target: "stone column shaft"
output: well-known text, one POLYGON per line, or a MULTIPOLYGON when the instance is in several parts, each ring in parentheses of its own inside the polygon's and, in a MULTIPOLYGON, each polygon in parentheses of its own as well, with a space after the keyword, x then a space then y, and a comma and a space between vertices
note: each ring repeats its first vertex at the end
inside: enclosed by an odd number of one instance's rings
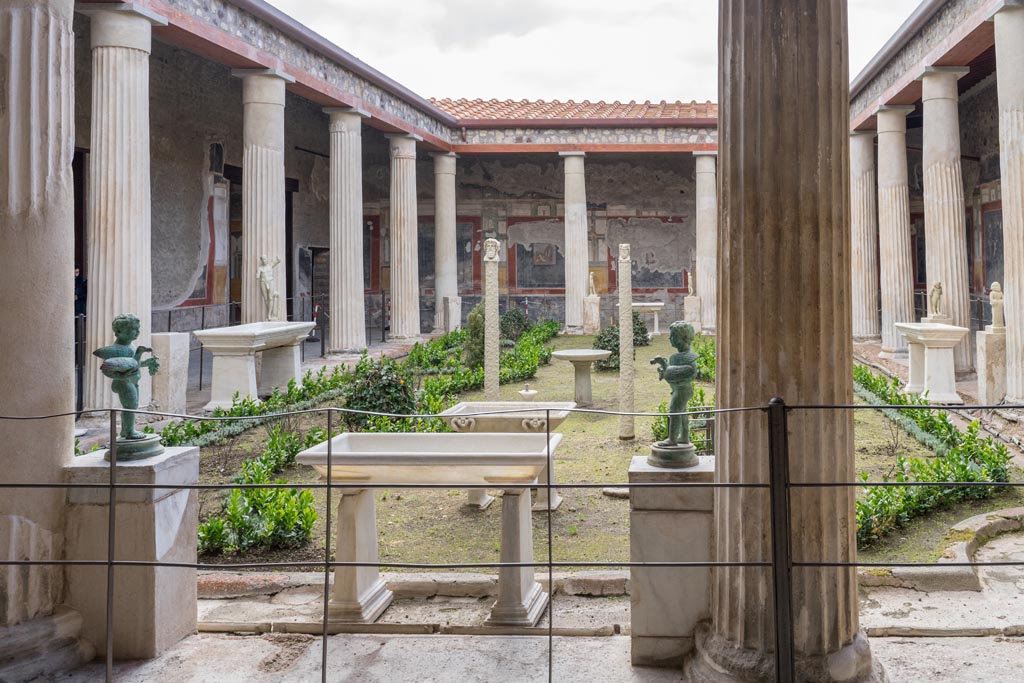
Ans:
MULTIPOLYGON (((618 254, 617 283, 619 298, 619 359, 620 364, 619 375, 619 411, 625 413, 633 412, 635 405, 634 383, 635 379, 634 340, 632 320, 633 315, 632 300, 631 265, 631 248, 629 244, 620 244, 618 254)), ((620 429, 619 438, 623 440, 631 440, 635 438, 635 416, 623 415, 620 418, 620 429)))
POLYGON ((499 401, 500 373, 500 329, 498 276, 500 243, 494 239, 486 239, 484 247, 483 265, 484 269, 485 338, 484 351, 485 355, 484 360, 485 377, 484 398, 488 401, 499 401))
POLYGON ((880 337, 879 311, 878 307, 879 293, 877 199, 877 184, 875 160, 874 132, 851 134, 850 147, 851 169, 850 173, 851 193, 852 273, 853 313, 853 336, 855 340, 874 340, 880 337))
POLYGON ((281 73, 270 70, 237 70, 233 73, 243 79, 243 242, 241 315, 243 324, 268 320, 258 270, 262 256, 273 269, 273 292, 277 295, 276 311, 272 319, 285 320, 287 292, 285 222, 286 198, 284 160, 284 113, 286 84, 295 80, 281 73))
POLYGON ((714 333, 716 326, 718 211, 716 160, 717 153, 696 153, 696 294, 701 298, 701 327, 703 331, 714 333))
MULTIPOLYGON (((966 218, 962 175, 957 80, 968 71, 958 67, 929 67, 922 77, 922 98, 924 113, 923 145, 926 263, 929 292, 937 281, 943 285, 942 308, 945 315, 951 317, 953 325, 970 328, 969 287, 965 222, 966 218)), ((954 348, 956 371, 969 371, 973 366, 968 336, 954 348)))
POLYGON ((455 176, 457 155, 450 154, 434 154, 435 202, 435 313, 434 327, 435 331, 444 331, 445 312, 444 303, 445 298, 458 297, 457 263, 456 198, 456 187, 455 176))
MULTIPOLYGON (((1000 152, 1003 223, 1004 290, 1006 318, 1006 400, 1011 404, 1024 404, 1024 9, 1019 2, 1007 2, 1005 7, 995 15, 996 56, 999 67, 997 78, 1000 124, 1000 152)), ((980 375, 985 368, 978 368, 980 375)))
POLYGON ((419 273, 418 268, 418 220, 416 186, 416 138, 408 135, 389 135, 391 157, 390 214, 390 262, 391 316, 390 337, 396 339, 415 339, 420 337, 419 273))
MULTIPOLYGON (((110 381, 99 372, 100 361, 90 351, 113 342, 111 323, 116 314, 131 313, 140 319, 139 345, 151 346, 152 294, 149 87, 149 61, 152 23, 167 23, 158 17, 133 11, 107 9, 91 12, 92 86, 87 273, 89 288, 86 309, 86 364, 85 407, 108 408, 118 404, 110 388, 110 381)), ((140 383, 139 407, 146 407, 151 401, 151 378, 145 372, 140 383)))
POLYGON ((906 141, 906 115, 914 110, 914 106, 885 106, 877 112, 878 146, 878 200, 880 287, 882 307, 882 356, 889 357, 907 354, 907 341, 895 328, 895 323, 915 321, 913 295, 913 266, 911 246, 908 173, 906 141))
MULTIPOLYGON (((852 402, 852 360, 848 82, 846 1, 722 0, 720 4, 720 222, 719 227, 717 396, 719 408, 764 406, 776 395, 791 404, 847 404, 852 402)), ((773 678, 774 629, 770 572, 760 568, 719 568, 713 573, 712 628, 698 637, 698 654, 686 667, 686 681, 766 681, 773 678)), ((793 572, 794 639, 799 681, 878 681, 866 641, 859 631, 856 575, 852 568, 803 568, 793 572)), ((794 482, 852 481, 855 476, 852 416, 849 411, 792 411, 787 420, 791 477, 794 482)), ((855 557, 854 489, 794 489, 791 500, 793 558, 798 561, 852 561, 855 557)), ((750 489, 718 489, 715 493, 715 552, 717 561, 767 561, 771 556, 768 493, 750 489)), ((716 422, 716 482, 766 482, 768 473, 768 424, 763 411, 718 414, 716 422)))
POLYGON ((587 293, 589 269, 588 224, 583 152, 561 152, 564 161, 565 253, 565 326, 569 332, 578 332, 582 331, 584 299, 587 293))
MULTIPOLYGON (((72 31, 73 2, 69 0, 9 0, 0 5, 0 61, 3 65, 0 90, 0 194, 0 343, 5 359, 0 364, 0 416, 47 415, 74 411, 73 332, 73 185, 71 167, 74 142, 74 35, 72 31)), ((0 496, 0 542, 4 559, 61 560, 61 540, 65 490, 6 490, 0 496)), ((40 421, 0 421, 0 458, 5 482, 60 482, 73 450, 73 418, 64 417, 40 421)), ((52 612, 64 581, 60 567, 0 567, 0 628, 52 612)))
POLYGON ((367 345, 366 335, 364 293, 362 169, 361 132, 363 114, 353 109, 325 109, 330 117, 330 288, 329 332, 330 349, 335 352, 364 350, 367 345))

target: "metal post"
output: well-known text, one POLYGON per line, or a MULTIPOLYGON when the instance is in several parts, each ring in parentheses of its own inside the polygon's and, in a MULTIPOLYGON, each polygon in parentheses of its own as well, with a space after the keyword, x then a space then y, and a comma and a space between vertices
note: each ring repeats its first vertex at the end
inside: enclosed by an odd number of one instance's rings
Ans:
POLYGON ((116 500, 116 470, 117 454, 116 449, 117 427, 117 409, 110 409, 109 446, 108 452, 110 461, 108 517, 107 580, 106 593, 105 656, 105 677, 106 683, 113 683, 113 625, 114 611, 113 607, 114 585, 114 572, 113 565, 115 554, 116 500))
POLYGON ((795 666, 793 636, 792 591, 792 568, 789 463, 787 411, 784 401, 780 398, 772 398, 768 407, 770 499, 772 523, 771 527, 773 590, 775 622, 776 683, 793 683, 795 679, 795 666))
POLYGON ((322 645, 322 666, 321 677, 322 683, 327 683, 327 656, 329 620, 329 596, 331 549, 331 510, 332 502, 331 481, 332 459, 332 433, 333 429, 332 420, 333 408, 327 408, 327 478, 325 523, 326 532, 323 594, 323 622, 322 645))

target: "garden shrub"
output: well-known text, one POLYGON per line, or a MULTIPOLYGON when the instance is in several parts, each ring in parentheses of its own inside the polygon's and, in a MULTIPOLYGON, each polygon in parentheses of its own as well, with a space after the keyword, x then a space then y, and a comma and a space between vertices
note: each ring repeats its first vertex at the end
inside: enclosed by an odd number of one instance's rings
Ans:
MULTIPOLYGON (((612 351, 608 359, 596 361, 593 366, 598 370, 618 370, 620 366, 619 349, 619 325, 612 325, 599 331, 594 340, 593 349, 612 351)), ((646 346, 650 344, 650 336, 643 320, 637 312, 633 312, 633 336, 634 348, 638 346, 646 346)))
POLYGON ((482 368, 484 361, 485 329, 485 317, 484 304, 480 303, 475 306, 468 315, 465 330, 465 337, 462 352, 462 360, 465 365, 472 369, 482 368))
POLYGON ((521 309, 517 307, 512 307, 500 316, 500 335, 502 339, 506 339, 515 342, 525 333, 530 326, 526 313, 521 309))
MULTIPOLYGON (((348 386, 345 396, 345 407, 350 410, 399 414, 410 414, 414 412, 415 398, 409 375, 404 364, 386 357, 374 360, 365 351, 353 370, 353 380, 348 386)), ((350 427, 365 426, 368 416, 346 413, 345 420, 350 427)))
POLYGON ((696 380, 712 383, 716 380, 716 343, 714 337, 698 333, 695 337, 692 343, 691 348, 698 356, 696 363, 697 367, 696 380))

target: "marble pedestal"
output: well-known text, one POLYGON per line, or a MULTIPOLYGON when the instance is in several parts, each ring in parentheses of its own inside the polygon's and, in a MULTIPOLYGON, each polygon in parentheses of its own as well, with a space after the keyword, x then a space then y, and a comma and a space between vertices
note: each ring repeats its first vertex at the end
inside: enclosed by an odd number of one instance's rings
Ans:
POLYGON ((995 327, 990 325, 983 331, 977 332, 977 360, 978 400, 981 405, 996 405, 1003 401, 1006 396, 1007 382, 1006 368, 1007 364, 1006 353, 1006 327, 995 327))
POLYGON ((461 297, 444 297, 443 301, 444 305, 444 332, 451 332, 461 328, 462 312, 462 301, 461 297))
MULTIPOLYGON (((179 487, 198 483, 200 449, 174 447, 153 458, 116 464, 116 483, 160 485, 158 489, 122 489, 117 492, 115 558, 121 560, 152 561, 174 563, 194 562, 197 554, 198 509, 196 491, 179 487)), ((196 570, 173 567, 115 567, 113 645, 116 659, 147 659, 157 657, 183 638, 196 632, 197 620, 196 570)), ((68 489, 65 525, 65 560, 107 560, 109 489, 102 487, 68 489)), ((82 635, 101 652, 105 647, 107 569, 102 566, 67 566, 66 571, 66 604, 82 615, 82 635)), ((65 469, 66 482, 76 484, 107 484, 111 470, 102 450, 77 457, 65 469)))
POLYGON ((586 296, 584 300, 583 334, 588 335, 595 335, 601 330, 600 311, 600 306, 601 298, 598 296, 586 296))
POLYGON ((684 321, 689 323, 694 326, 695 330, 702 331, 702 301, 700 296, 692 295, 684 298, 684 321))
POLYGON ((944 404, 962 404, 963 400, 956 391, 956 387, 953 349, 969 331, 969 329, 936 322, 922 322, 920 323, 898 323, 894 326, 908 341, 910 360, 910 379, 904 391, 909 394, 920 394, 931 403, 944 404))
POLYGON ((152 378, 153 392, 153 403, 157 411, 183 415, 186 411, 186 398, 188 382, 190 338, 189 333, 159 333, 152 335, 153 355, 160 359, 160 371, 152 378))
MULTIPOLYGON (((530 627, 537 624, 548 602, 549 596, 535 579, 535 568, 531 566, 499 568, 498 596, 485 623, 486 626, 511 626, 530 627)), ((531 497, 529 489, 505 490, 502 500, 501 541, 500 561, 504 563, 530 563, 534 560, 531 511, 531 497)))
POLYGON ((573 349, 569 350, 555 351, 552 356, 559 360, 564 360, 572 363, 574 367, 575 393, 575 402, 580 407, 586 407, 592 405, 592 394, 591 371, 593 362, 607 359, 611 356, 611 351, 590 349, 573 349))
MULTIPOLYGON (((373 623, 393 601, 393 595, 382 580, 378 567, 355 567, 337 566, 333 573, 334 579, 330 602, 327 607, 329 621, 349 623, 373 623)), ((343 489, 337 511, 335 560, 341 562, 377 562, 379 558, 374 494, 373 490, 343 489)))
MULTIPOLYGON (((631 631, 631 661, 635 666, 680 667, 685 656, 693 650, 697 623, 710 617, 710 589, 711 569, 707 567, 632 567, 630 571, 631 631)), ((714 490, 710 488, 661 487, 641 488, 630 488, 630 560, 637 562, 712 562, 712 531, 714 490)), ((711 483, 714 478, 714 457, 701 457, 696 468, 669 470, 651 466, 643 455, 632 458, 629 470, 629 483, 711 483)))

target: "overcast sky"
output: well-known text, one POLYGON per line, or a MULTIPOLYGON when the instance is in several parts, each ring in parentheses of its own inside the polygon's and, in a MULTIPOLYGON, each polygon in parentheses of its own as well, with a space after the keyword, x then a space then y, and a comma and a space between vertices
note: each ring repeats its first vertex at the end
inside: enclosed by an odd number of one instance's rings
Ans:
MULTIPOLYGON (((717 0, 268 0, 276 6, 362 60, 425 97, 605 100, 717 100, 717 0)), ((851 75, 856 75, 918 5, 921 0, 849 0, 851 75)))

